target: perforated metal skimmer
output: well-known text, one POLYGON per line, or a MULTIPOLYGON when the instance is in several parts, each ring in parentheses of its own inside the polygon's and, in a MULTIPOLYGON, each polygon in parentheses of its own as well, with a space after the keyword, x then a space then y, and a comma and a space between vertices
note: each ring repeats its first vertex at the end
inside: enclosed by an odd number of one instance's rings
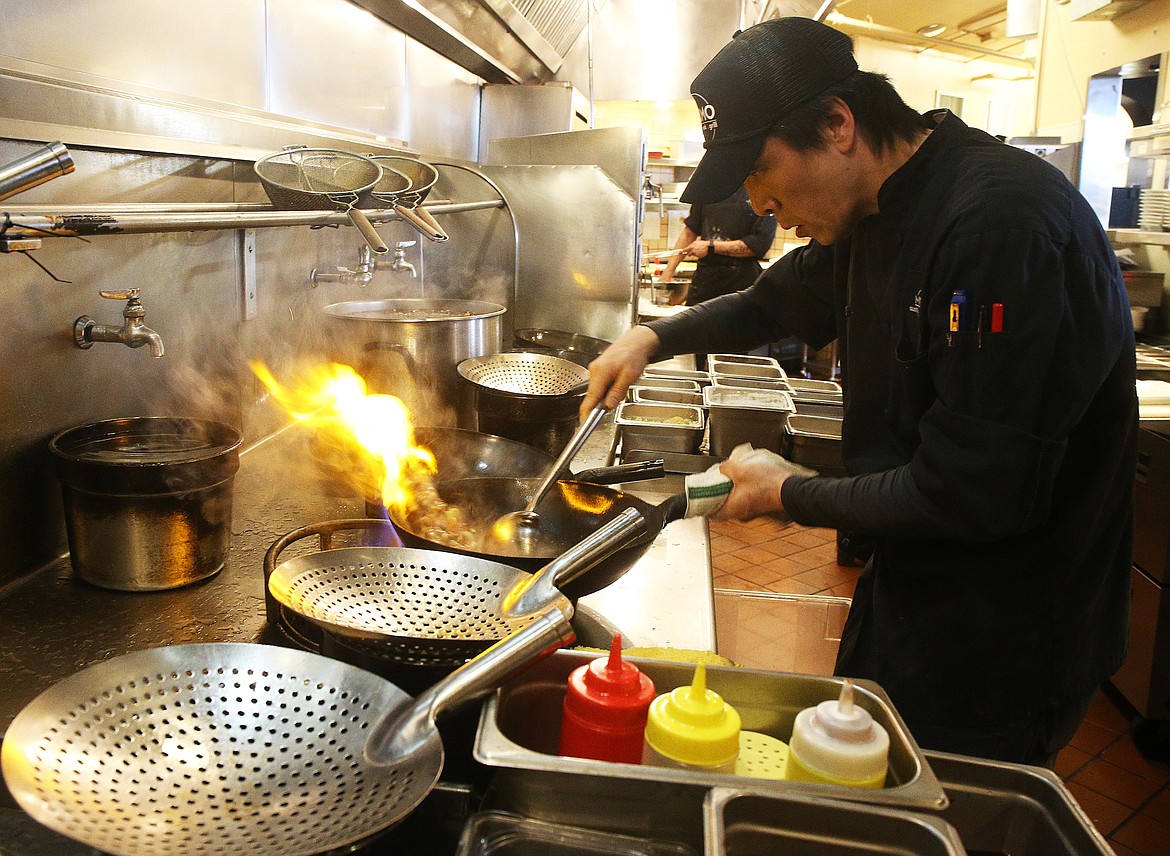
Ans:
POLYGON ((589 379, 588 369, 570 361, 551 355, 519 352, 495 354, 463 360, 458 366, 458 371, 463 378, 478 386, 499 392, 527 395, 562 395, 574 392, 582 392, 589 379))
POLYGON ((40 823, 107 853, 123 856, 205 856, 210 853, 294 856, 323 852, 369 839, 407 815, 431 790, 442 767, 442 745, 437 733, 403 765, 378 767, 362 756, 369 733, 385 712, 409 702, 409 697, 391 683, 358 668, 308 652, 254 644, 214 643, 147 649, 100 663, 57 683, 22 710, 7 731, 2 748, 3 773, 9 789, 20 805, 40 823))

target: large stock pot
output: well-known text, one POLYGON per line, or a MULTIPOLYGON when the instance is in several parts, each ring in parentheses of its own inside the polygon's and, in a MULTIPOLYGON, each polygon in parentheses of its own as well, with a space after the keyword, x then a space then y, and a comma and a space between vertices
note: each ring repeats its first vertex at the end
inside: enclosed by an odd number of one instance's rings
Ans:
POLYGON ((498 353, 502 347, 502 324, 505 307, 491 302, 455 299, 402 298, 335 303, 324 308, 325 314, 336 321, 340 347, 351 350, 344 358, 353 360, 374 391, 391 393, 401 398, 415 415, 427 414, 429 424, 451 424, 475 430, 477 422, 471 392, 461 383, 456 367, 464 359, 498 353))

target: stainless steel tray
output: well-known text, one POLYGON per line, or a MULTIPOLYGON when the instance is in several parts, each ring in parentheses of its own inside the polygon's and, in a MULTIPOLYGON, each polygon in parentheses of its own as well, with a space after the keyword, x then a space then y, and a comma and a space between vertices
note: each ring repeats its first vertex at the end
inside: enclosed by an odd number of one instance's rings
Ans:
POLYGON ((1073 798, 1057 775, 1046 769, 929 751, 924 754, 948 794, 949 806, 938 815, 954 827, 968 850, 974 852, 1009 853, 1013 856, 1050 856, 1054 854, 1071 854, 1075 856, 1108 856, 1114 852, 1073 798))
MULTIPOLYGON (((597 655, 576 651, 559 651, 502 688, 483 705, 473 756, 483 764, 498 768, 494 783, 505 808, 532 817, 557 822, 588 825, 592 817, 612 815, 621 832, 701 841, 702 803, 711 787, 728 787, 753 793, 789 795, 803 794, 875 804, 937 810, 946 805, 944 790, 883 690, 871 681, 856 681, 857 700, 890 734, 890 768, 886 787, 877 790, 792 781, 753 779, 730 775, 556 756, 565 684, 571 671, 597 655)), ((787 740, 798 711, 839 695, 843 679, 708 665, 707 684, 739 711, 743 728, 787 740)), ((630 657, 654 681, 659 693, 692 682, 694 665, 630 657)))
POLYGON ((709 794, 704 808, 706 856, 753 856, 766 853, 799 854, 803 856, 836 856, 843 853, 879 853, 885 856, 963 856, 966 852, 956 830, 938 817, 882 806, 873 806, 805 795, 760 795, 736 789, 715 788, 709 794))

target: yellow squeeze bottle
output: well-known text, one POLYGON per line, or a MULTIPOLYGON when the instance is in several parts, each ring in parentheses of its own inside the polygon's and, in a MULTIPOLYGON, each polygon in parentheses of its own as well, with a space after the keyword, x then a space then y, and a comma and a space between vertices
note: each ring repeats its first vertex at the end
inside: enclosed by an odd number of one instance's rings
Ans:
POLYGON ((696 667, 692 683, 660 695, 651 703, 647 719, 642 764, 728 773, 734 773, 739 749, 740 719, 738 713, 715 692, 706 688, 705 664, 700 663, 696 667))
POLYGON ((884 787, 888 763, 889 736, 883 727, 864 709, 854 704, 853 684, 846 679, 838 699, 826 701, 798 713, 794 724, 786 766, 786 779, 878 789, 884 787))

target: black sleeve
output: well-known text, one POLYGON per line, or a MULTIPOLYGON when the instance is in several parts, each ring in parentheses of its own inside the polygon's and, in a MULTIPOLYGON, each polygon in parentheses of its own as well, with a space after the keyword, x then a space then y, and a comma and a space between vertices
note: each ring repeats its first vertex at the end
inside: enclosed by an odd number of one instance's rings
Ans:
POLYGON ((740 352, 788 337, 797 336, 814 348, 821 348, 836 338, 833 289, 835 254, 832 249, 814 243, 793 251, 775 262, 750 288, 703 302, 669 318, 657 319, 647 324, 659 337, 661 344, 657 359, 688 353, 740 352))
POLYGON ((741 239, 757 259, 765 258, 774 240, 777 229, 777 223, 772 216, 763 216, 753 215, 753 220, 751 232, 741 239))
POLYGON ((702 238, 702 227, 703 205, 698 203, 692 204, 688 215, 683 219, 683 224, 693 232, 698 237, 702 238))

